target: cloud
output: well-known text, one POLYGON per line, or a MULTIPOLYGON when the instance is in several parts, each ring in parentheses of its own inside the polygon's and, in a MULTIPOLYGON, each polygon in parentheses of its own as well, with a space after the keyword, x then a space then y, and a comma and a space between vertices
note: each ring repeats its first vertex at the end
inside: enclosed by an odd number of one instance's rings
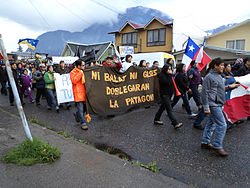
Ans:
POLYGON ((0 11, 0 17, 6 18, 20 24, 33 30, 57 30, 80 31, 94 23, 112 23, 117 20, 117 16, 119 12, 124 12, 127 6, 132 5, 132 3, 123 3, 127 1, 120 1, 116 2, 111 1, 87 0, 29 0, 22 1, 18 0, 12 0, 4 1, 2 0, 1 7, 6 7, 0 11))
MULTIPOLYGON (((34 31, 24 27, 21 25, 11 21, 7 19, 0 19, 0 25, 3 26, 9 26, 7 27, 2 27, 0 28, 0 32, 2 35, 2 36, 6 50, 8 51, 6 52, 16 51, 18 46, 18 40, 24 38, 35 38, 39 35, 43 33, 45 31, 34 31)), ((23 45, 21 46, 25 49, 27 45, 23 45)))
MULTIPOLYGON (((39 35, 47 31, 56 30, 65 30, 73 32, 77 31, 81 31, 95 23, 116 24, 118 13, 124 13, 126 8, 138 6, 140 5, 159 10, 171 16, 174 20, 174 43, 182 44, 175 41, 184 41, 187 36, 193 36, 201 41, 200 36, 205 35, 204 31, 223 25, 230 23, 240 22, 250 18, 250 9, 248 0, 239 0, 236 2, 225 0, 212 0, 208 1, 202 0, 146 0, 121 0, 117 1, 109 0, 21 0, 0 0, 1 7, 0 16, 0 25, 8 27, 0 27, 0 33, 4 34, 8 40, 9 49, 15 50, 17 47, 14 41, 16 41, 20 38, 29 37, 35 38, 39 35)), ((177 47, 175 48, 179 49, 181 46, 177 47)))

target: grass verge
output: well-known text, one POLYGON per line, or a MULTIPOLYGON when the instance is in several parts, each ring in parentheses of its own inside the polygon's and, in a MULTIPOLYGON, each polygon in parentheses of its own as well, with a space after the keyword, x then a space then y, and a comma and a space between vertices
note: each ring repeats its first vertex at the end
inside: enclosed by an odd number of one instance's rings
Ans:
POLYGON ((157 165, 155 161, 151 162, 146 165, 141 163, 138 161, 134 162, 136 161, 132 161, 132 164, 136 164, 136 165, 144 168, 149 170, 153 172, 160 173, 160 169, 161 170, 157 165))
POLYGON ((2 157, 2 161, 6 163, 14 163, 20 166, 23 165, 32 165, 38 163, 51 163, 56 161, 61 156, 61 152, 55 147, 37 138, 33 138, 33 142, 28 139, 24 141, 20 144, 14 149, 7 154, 2 157))

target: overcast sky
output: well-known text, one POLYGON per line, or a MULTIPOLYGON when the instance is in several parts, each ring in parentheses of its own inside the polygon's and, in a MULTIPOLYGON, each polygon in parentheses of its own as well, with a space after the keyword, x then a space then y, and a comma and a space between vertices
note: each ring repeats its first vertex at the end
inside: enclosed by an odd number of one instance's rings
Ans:
POLYGON ((94 23, 102 22, 103 23, 113 24, 117 19, 117 14, 125 12, 126 8, 140 5, 159 10, 171 16, 174 20, 174 42, 184 40, 185 37, 190 35, 197 39, 206 33, 202 31, 216 28, 217 27, 226 24, 240 22, 250 18, 250 4, 249 0, 238 0, 232 2, 228 0, 170 0, 121 0, 117 1, 105 0, 0 0, 1 9, 0 10, 0 32, 3 36, 4 41, 7 52, 14 51, 18 48, 17 43, 19 39, 26 38, 35 38, 47 31, 60 30, 67 30, 72 32, 76 31, 80 31, 94 23))

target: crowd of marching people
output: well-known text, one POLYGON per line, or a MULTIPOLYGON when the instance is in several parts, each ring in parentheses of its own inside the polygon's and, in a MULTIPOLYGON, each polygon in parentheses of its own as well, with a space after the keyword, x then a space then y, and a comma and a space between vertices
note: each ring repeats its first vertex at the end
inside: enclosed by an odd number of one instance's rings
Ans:
MULTIPOLYGON (((162 114, 165 110, 174 128, 177 129, 184 125, 182 122, 178 122, 172 110, 181 98, 185 109, 190 118, 195 118, 193 125, 195 129, 204 130, 201 143, 201 147, 205 149, 212 149, 223 157, 229 155, 223 148, 222 144, 226 130, 229 124, 225 119, 223 115, 222 108, 225 103, 225 92, 239 87, 239 83, 235 83, 225 86, 225 80, 234 76, 243 76, 250 73, 250 62, 248 58, 239 58, 233 63, 224 62, 221 58, 213 59, 210 63, 205 77, 203 80, 194 60, 190 63, 190 67, 186 73, 187 66, 181 63, 175 67, 174 61, 170 58, 158 73, 160 89, 161 104, 154 118, 154 124, 164 125, 164 122, 160 120, 162 114), (192 97, 197 107, 197 114, 192 112, 189 101, 192 97), (201 123, 206 115, 208 119, 204 128, 201 123), (202 91, 198 90, 202 84, 202 91), (213 135, 213 141, 210 140, 213 135)), ((51 111, 53 105, 57 113, 61 110, 55 96, 55 80, 54 73, 65 74, 70 73, 74 98, 77 111, 74 115, 77 122, 79 122, 83 131, 88 129, 87 123, 90 117, 85 114, 86 110, 85 95, 85 79, 83 71, 85 68, 85 62, 79 59, 72 66, 68 66, 62 61, 56 66, 46 62, 38 64, 29 63, 24 61, 10 62, 11 68, 16 86, 21 100, 22 105, 25 105, 24 97, 28 97, 29 102, 39 106, 42 97, 47 100, 47 109, 51 111), (32 90, 37 93, 33 99, 32 90)), ((89 63, 88 67, 97 66, 105 66, 116 67, 119 71, 123 73, 131 66, 138 66, 142 68, 148 68, 159 69, 159 62, 154 61, 152 66, 145 60, 141 60, 139 65, 132 61, 133 56, 127 55, 124 62, 118 61, 117 57, 107 57, 105 62, 100 65, 97 61, 89 63)), ((9 95, 9 104, 14 107, 14 96, 7 73, 5 64, 1 62, 0 72, 1 94, 5 96, 9 95)), ((70 109, 70 103, 64 103, 66 109, 70 109)))

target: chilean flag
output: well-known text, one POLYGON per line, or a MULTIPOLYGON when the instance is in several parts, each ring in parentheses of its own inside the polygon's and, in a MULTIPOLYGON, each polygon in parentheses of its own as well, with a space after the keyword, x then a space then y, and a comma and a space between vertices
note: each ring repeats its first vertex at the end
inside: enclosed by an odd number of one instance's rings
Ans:
POLYGON ((0 51, 0 59, 3 59, 3 57, 0 51))
POLYGON ((194 60, 196 61, 196 65, 200 72, 211 60, 211 57, 210 59, 206 53, 205 53, 203 49, 204 47, 205 39, 201 48, 199 48, 199 46, 190 38, 189 37, 188 42, 183 56, 182 63, 184 63, 186 66, 188 70, 190 68, 190 64, 192 60, 194 60))
POLYGON ((233 123, 237 121, 246 117, 250 116, 250 74, 247 75, 239 77, 232 77, 228 79, 226 79, 225 85, 229 85, 234 83, 235 82, 239 82, 239 83, 244 85, 246 87, 240 86, 232 91, 226 92, 226 102, 224 106, 223 105, 223 110, 225 118, 231 123, 233 123))
POLYGON ((195 55, 193 59, 194 61, 195 59, 196 65, 200 72, 211 60, 211 58, 203 51, 204 45, 203 45, 195 55))
POLYGON ((187 66, 185 67, 188 68, 190 64, 190 63, 193 59, 195 55, 196 55, 199 50, 199 46, 190 38, 189 37, 185 51, 183 55, 182 62, 183 63, 187 66))

